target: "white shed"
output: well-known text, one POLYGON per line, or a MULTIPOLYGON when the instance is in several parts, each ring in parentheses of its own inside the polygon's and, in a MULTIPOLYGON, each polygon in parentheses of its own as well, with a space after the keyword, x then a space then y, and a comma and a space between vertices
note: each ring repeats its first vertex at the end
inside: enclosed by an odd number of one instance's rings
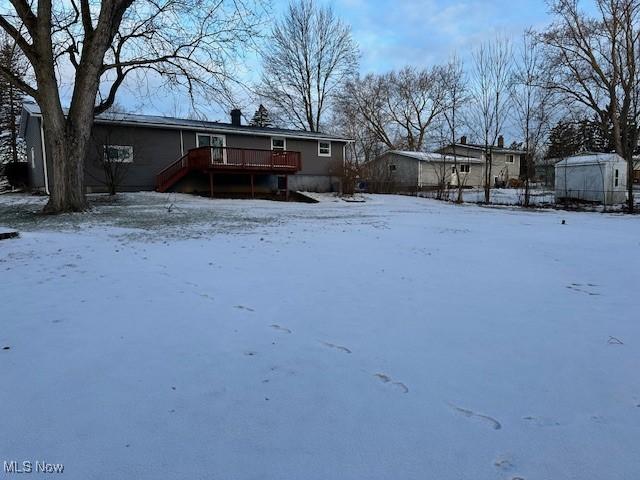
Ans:
POLYGON ((608 205, 626 202, 626 194, 627 165, 625 159, 614 153, 596 153, 573 156, 555 162, 555 193, 556 199, 569 198, 588 201, 604 203, 608 205))

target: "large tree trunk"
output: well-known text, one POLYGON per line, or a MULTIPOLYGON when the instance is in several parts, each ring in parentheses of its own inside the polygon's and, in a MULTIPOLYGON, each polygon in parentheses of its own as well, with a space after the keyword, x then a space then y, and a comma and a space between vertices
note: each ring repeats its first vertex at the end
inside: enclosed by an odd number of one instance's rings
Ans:
POLYGON ((53 177, 50 192, 50 199, 44 210, 47 213, 75 212, 86 210, 87 206, 85 194, 84 175, 85 159, 87 155, 89 140, 93 124, 93 115, 95 94, 90 87, 78 95, 74 95, 69 113, 65 116, 57 97, 50 99, 43 99, 40 105, 43 115, 43 126, 47 151, 47 157, 51 159, 53 177))
POLYGON ((85 195, 84 180, 84 161, 87 149, 86 142, 82 142, 75 133, 55 128, 45 128, 45 135, 48 140, 48 155, 52 158, 53 172, 53 182, 49 201, 45 208, 45 213, 56 213, 78 211, 83 211, 87 207, 85 195))

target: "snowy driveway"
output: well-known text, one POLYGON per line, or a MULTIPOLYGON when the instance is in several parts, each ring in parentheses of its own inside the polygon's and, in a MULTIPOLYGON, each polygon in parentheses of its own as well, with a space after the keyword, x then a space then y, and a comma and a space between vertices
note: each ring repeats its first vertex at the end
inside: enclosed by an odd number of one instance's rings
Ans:
POLYGON ((638 308, 640 253, 640 217, 458 206, 408 197, 370 196, 365 204, 326 200, 316 205, 254 201, 209 200, 178 195, 135 194, 122 196, 114 206, 98 197, 93 214, 43 218, 33 214, 44 200, 34 197, 0 196, 0 225, 21 229, 20 239, 0 241, 0 461, 64 463, 64 479, 439 479, 527 479, 632 480, 640 477, 640 326, 638 308))

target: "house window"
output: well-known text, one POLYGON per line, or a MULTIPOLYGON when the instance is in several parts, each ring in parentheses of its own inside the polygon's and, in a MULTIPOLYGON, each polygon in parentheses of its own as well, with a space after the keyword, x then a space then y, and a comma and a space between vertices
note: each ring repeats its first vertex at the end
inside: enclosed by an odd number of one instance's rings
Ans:
POLYGON ((456 172, 456 167, 454 166, 452 166, 452 173, 455 174, 456 172))
POLYGON ((614 186, 617 187, 618 187, 619 183, 619 170, 617 169, 615 169, 615 179, 614 186))
POLYGON ((389 164, 389 170, 392 172, 397 170, 397 166, 395 164, 391 164, 390 166, 389 164))
POLYGON ((513 154, 510 154, 506 155, 506 163, 514 163, 514 156, 513 154))
POLYGON ((318 144, 318 155, 321 156, 331 156, 331 142, 325 141, 319 141, 318 144))
POLYGON ((109 145, 104 145, 104 161, 108 163, 133 163, 133 146, 109 145))
POLYGON ((283 151, 286 150, 286 140, 287 139, 283 138, 272 137, 271 140, 271 149, 274 150, 279 150, 283 151))
POLYGON ((470 169, 470 165, 466 164, 464 164, 459 166, 460 168, 460 172, 465 173, 469 173, 470 169))
POLYGON ((196 137, 196 147, 204 147, 208 146, 217 147, 222 147, 226 146, 226 139, 224 135, 218 135, 206 134, 198 133, 196 137))

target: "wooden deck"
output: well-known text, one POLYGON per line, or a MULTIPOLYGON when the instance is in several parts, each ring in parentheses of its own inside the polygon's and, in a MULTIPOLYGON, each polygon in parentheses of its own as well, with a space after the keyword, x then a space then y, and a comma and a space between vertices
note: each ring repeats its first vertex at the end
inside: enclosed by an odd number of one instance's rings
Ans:
POLYGON ((257 174, 290 175, 295 173, 301 169, 301 157, 300 152, 276 150, 247 149, 223 147, 202 147, 190 150, 185 155, 168 166, 156 175, 156 190, 160 192, 166 191, 191 171, 198 171, 209 174, 211 189, 213 195, 213 173, 225 173, 246 174, 251 176, 251 183, 253 188, 253 177, 257 174))

